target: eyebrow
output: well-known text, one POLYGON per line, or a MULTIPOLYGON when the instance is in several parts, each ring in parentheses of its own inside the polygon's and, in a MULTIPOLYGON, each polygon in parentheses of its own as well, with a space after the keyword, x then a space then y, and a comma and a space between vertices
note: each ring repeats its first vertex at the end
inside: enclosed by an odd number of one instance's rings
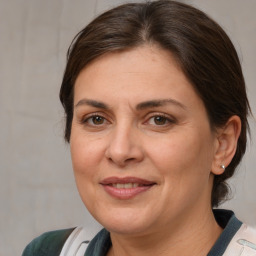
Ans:
MULTIPOLYGON (((136 110, 144 110, 148 108, 154 108, 164 106, 170 104, 172 104, 182 108, 182 109, 186 109, 185 105, 184 105, 177 101, 173 99, 160 99, 158 100, 151 100, 139 103, 140 104, 136 105, 136 110)), ((80 106, 85 105, 91 106, 97 108, 103 109, 106 110, 111 108, 106 104, 102 102, 94 100, 88 99, 82 99, 75 105, 75 109, 76 108, 80 106)))
POLYGON ((80 107, 78 106, 86 105, 91 106, 96 108, 105 109, 109 109, 108 105, 102 102, 101 102, 94 100, 87 99, 83 99, 79 101, 75 106, 75 108, 80 107))
POLYGON ((161 99, 159 100, 153 100, 147 101, 140 103, 136 106, 136 110, 143 110, 149 108, 154 108, 164 106, 170 104, 172 104, 182 108, 182 109, 186 109, 185 105, 184 105, 177 101, 173 99, 161 99))

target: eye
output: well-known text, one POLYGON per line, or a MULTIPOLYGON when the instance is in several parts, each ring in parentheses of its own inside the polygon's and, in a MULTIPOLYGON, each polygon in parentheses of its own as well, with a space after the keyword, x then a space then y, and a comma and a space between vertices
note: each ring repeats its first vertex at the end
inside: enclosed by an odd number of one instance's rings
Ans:
POLYGON ((174 123, 174 121, 170 118, 163 115, 154 115, 156 116, 151 116, 153 117, 149 118, 147 123, 151 125, 161 126, 165 126, 171 123, 174 123))
POLYGON ((94 115, 89 117, 88 117, 83 120, 82 123, 87 124, 91 126, 98 126, 103 125, 108 121, 105 118, 99 115, 94 115))

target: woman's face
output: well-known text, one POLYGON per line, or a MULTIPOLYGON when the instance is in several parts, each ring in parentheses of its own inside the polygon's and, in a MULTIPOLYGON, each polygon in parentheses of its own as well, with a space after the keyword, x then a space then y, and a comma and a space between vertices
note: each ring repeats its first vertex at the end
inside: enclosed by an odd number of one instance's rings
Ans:
POLYGON ((153 46, 145 46, 127 51, 107 54, 94 61, 81 71, 75 83, 74 102, 74 115, 72 125, 70 144, 74 172, 78 189, 83 202, 94 217, 110 231, 125 234, 140 234, 174 228, 186 220, 199 219, 211 208, 210 201, 213 176, 211 172, 217 145, 217 138, 210 128, 205 108, 203 103, 171 55, 166 51, 153 46))

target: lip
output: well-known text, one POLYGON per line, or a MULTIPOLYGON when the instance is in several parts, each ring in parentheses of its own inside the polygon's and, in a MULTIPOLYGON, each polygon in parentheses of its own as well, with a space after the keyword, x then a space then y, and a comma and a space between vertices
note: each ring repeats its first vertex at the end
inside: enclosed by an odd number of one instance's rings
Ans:
POLYGON ((103 187, 106 192, 111 196, 117 199, 126 200, 131 199, 142 193, 144 193, 151 189, 155 184, 156 186, 156 182, 150 181, 148 180, 135 177, 121 177, 123 178, 117 177, 109 177, 107 178, 102 180, 100 183, 103 187), (118 188, 113 186, 112 184, 127 184, 130 183, 135 183, 139 185, 137 187, 127 188, 118 188))

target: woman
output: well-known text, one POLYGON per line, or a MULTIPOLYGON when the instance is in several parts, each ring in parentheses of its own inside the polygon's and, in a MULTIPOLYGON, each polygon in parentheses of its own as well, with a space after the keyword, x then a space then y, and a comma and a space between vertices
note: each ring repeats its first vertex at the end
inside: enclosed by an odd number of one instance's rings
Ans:
POLYGON ((105 227, 89 242, 85 229, 77 228, 47 233, 32 241, 22 255, 141 255, 203 255, 215 256, 224 255, 256 255, 256 232, 240 222, 231 211, 219 210, 211 210, 225 200, 228 190, 226 180, 232 176, 246 149, 246 136, 248 128, 247 117, 250 109, 246 94, 245 84, 238 56, 229 38, 219 26, 202 12, 190 6, 173 1, 161 0, 148 3, 133 3, 120 6, 99 16, 77 35, 69 50, 67 64, 60 92, 60 98, 66 113, 65 138, 70 144, 74 172, 79 193, 86 207, 97 221, 105 227))

